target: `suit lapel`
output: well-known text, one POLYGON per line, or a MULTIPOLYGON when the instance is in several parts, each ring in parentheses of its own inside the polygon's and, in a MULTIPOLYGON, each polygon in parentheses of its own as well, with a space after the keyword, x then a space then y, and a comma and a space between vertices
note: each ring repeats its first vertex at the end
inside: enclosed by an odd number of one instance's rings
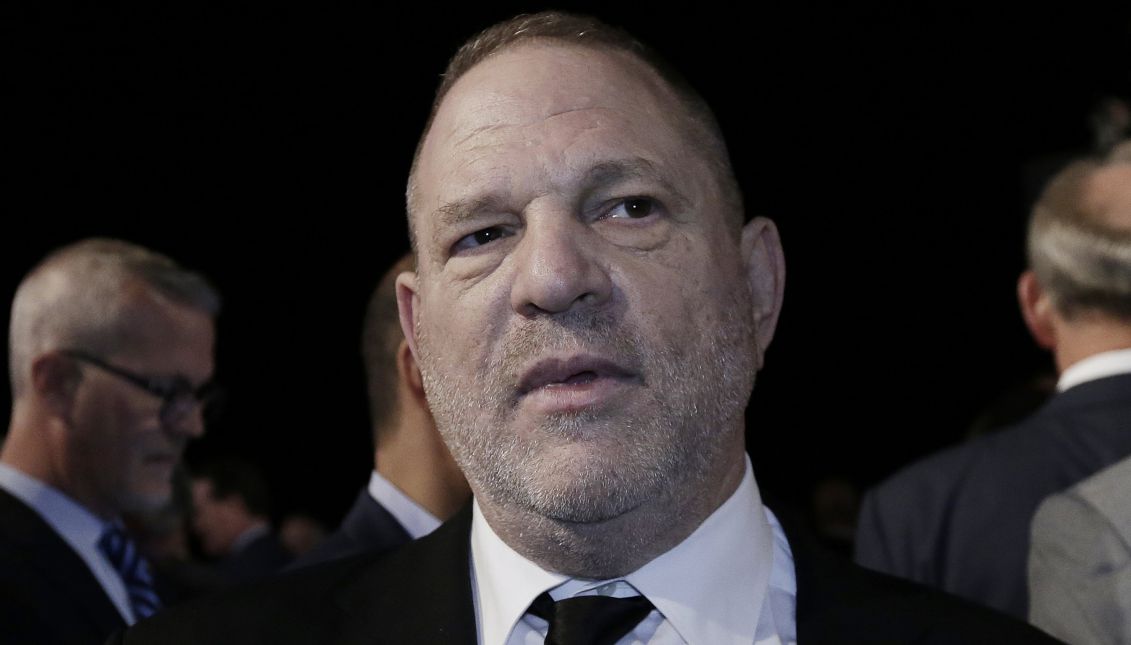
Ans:
MULTIPOLYGON (((87 617, 101 634, 111 633, 126 625, 124 620, 84 561, 36 512, 0 488, 0 515, 4 522, 4 534, 12 543, 12 547, 25 553, 28 564, 37 570, 50 587, 58 590, 58 601, 60 608, 69 603, 75 608, 74 612, 87 617)), ((60 619, 69 619, 70 611, 59 611, 60 619)))
POLYGON ((342 523, 342 529, 358 544, 366 545, 366 550, 377 551, 385 551, 409 542, 411 538, 407 532, 393 516, 364 489, 342 523))
MULTIPOLYGON (((897 609, 906 598, 893 597, 891 588, 876 583, 873 575, 825 551, 813 539, 797 520, 786 513, 775 512, 786 534, 793 557, 797 588, 796 607, 797 645, 813 645, 822 643, 869 642, 915 643, 924 638, 928 630, 922 621, 908 621, 905 614, 897 609)), ((917 590, 909 586, 907 596, 917 596, 917 590)))
POLYGON ((475 645, 477 641, 470 572, 470 544, 471 510, 470 505, 434 532, 397 550, 395 558, 382 558, 339 589, 336 600, 346 617, 342 624, 342 641, 349 642, 413 644, 440 643, 455 645, 475 645))

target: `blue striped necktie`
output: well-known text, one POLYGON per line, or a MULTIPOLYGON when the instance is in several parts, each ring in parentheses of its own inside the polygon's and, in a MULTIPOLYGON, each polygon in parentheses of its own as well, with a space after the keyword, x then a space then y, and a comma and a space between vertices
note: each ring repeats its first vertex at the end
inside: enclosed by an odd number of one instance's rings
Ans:
POLYGON ((161 602, 155 590, 152 576, 148 564, 138 551, 136 546, 121 526, 114 524, 106 528, 99 540, 98 547, 117 571, 126 587, 135 619, 140 620, 154 614, 161 606, 161 602))

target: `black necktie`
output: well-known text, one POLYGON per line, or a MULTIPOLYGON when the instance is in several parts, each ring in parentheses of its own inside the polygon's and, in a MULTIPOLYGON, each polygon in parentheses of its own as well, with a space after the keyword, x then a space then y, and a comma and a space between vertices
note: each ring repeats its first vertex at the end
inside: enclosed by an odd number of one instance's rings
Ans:
POLYGON ((549 630, 545 641, 545 645, 612 645, 635 628, 655 607, 643 596, 620 598, 596 595, 572 597, 555 602, 546 592, 535 599, 528 612, 549 622, 549 630))
POLYGON ((99 548, 118 572, 126 588, 135 619, 140 620, 151 615, 161 607, 161 603, 154 589, 153 580, 146 561, 138 551, 134 543, 119 525, 111 525, 105 529, 98 543, 99 548))

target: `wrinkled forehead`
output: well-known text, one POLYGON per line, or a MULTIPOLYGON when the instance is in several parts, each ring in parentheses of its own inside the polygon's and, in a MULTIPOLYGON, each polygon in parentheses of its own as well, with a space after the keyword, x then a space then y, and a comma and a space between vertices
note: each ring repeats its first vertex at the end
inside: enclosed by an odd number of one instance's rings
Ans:
POLYGON ((629 145, 637 143, 675 147, 692 145, 686 111, 677 94, 647 65, 628 52, 540 41, 512 46, 475 66, 454 84, 442 102, 423 143, 416 173, 412 208, 420 218, 436 206, 440 191, 450 187, 451 173, 456 166, 490 161, 492 155, 515 147, 538 146, 551 151, 564 151, 596 129, 629 145))

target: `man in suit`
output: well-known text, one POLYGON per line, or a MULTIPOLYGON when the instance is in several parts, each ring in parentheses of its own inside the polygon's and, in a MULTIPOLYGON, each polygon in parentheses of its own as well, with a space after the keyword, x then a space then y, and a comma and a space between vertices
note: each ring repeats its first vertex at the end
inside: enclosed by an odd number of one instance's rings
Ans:
MULTIPOLYGON (((1126 502, 1131 496, 1131 458, 1127 458, 1074 486, 1066 492, 1053 495, 1042 502, 1033 519, 1028 565, 1031 621, 1053 635, 1073 643, 1123 643, 1131 641, 1131 512, 1126 502)), ((1116 148, 1106 163, 1084 162, 1069 170, 1057 189, 1068 193, 1083 206, 1072 213, 1068 225, 1099 221, 1092 233, 1122 240, 1107 246, 1096 243, 1097 253, 1118 254, 1129 248, 1126 240, 1131 228, 1131 142, 1116 148)), ((1124 310, 1121 316, 1131 321, 1131 288, 1124 279, 1121 283, 1124 310)), ((1123 431, 1131 429, 1131 417, 1123 417, 1123 431)), ((1109 267, 1121 267, 1127 275, 1127 264, 1108 263, 1109 267)))
POLYGON ((745 224, 741 198, 718 126, 703 99, 628 34, 592 19, 547 12, 503 22, 467 41, 447 69, 409 177, 408 206, 417 269, 396 281, 402 326, 418 365, 436 424, 474 491, 474 504, 433 533, 383 557, 331 563, 236 600, 213 601, 136 628, 127 643, 260 640, 405 643, 680 643, 1041 641, 1035 630, 918 588, 813 556, 801 537, 787 538, 778 519, 763 506, 744 447, 746 402, 774 331, 784 290, 783 255, 773 223, 757 217, 745 224), (283 607, 303 607, 304 615, 273 622, 283 607), (224 626, 197 630, 207 616, 224 626))
POLYGON ((188 439, 202 434, 201 401, 213 370, 213 320, 219 305, 218 295, 200 276, 185 271, 169 259, 143 248, 116 240, 90 239, 59 249, 42 261, 21 282, 12 305, 9 354, 13 403, 8 433, 0 455, 0 641, 15 643, 100 643, 115 630, 150 614, 160 606, 146 565, 121 527, 121 513, 153 511, 170 500, 172 473, 188 439))
POLYGON ((1027 615, 1026 561, 1032 517, 1041 501, 1131 454, 1131 280, 1131 245, 1127 243, 1129 196, 1119 191, 1131 148, 1125 146, 1113 152, 1110 169, 1090 161, 1071 165, 1051 181, 1033 210, 1028 236, 1029 269, 1019 279, 1018 293, 1025 320, 1037 343, 1052 352, 1060 375, 1055 396, 1030 417, 1011 428, 947 450, 906 469, 866 495, 858 526, 856 560, 865 566, 935 586, 1023 618, 1027 615))
POLYGON ((386 272, 369 300, 363 325, 361 347, 367 378, 367 390, 375 453, 373 470, 366 488, 359 495, 337 531, 291 566, 296 568, 360 553, 386 551, 430 533, 467 503, 470 493, 466 480, 440 437, 428 407, 419 371, 401 330, 396 304, 395 283, 398 274, 413 269, 413 259, 410 253, 401 258, 386 272))
POLYGON ((1131 485, 1131 459, 1125 459, 1082 482, 1065 492, 1046 498, 1034 516, 1028 566, 1030 598, 1030 621, 1048 633, 1075 645, 1096 644, 1115 644, 1131 642, 1131 514, 1126 507, 1131 485))
POLYGON ((216 569, 223 581, 230 584, 247 582, 270 576, 285 566, 293 558, 271 527, 269 494, 266 481, 255 465, 233 457, 215 458, 196 469, 191 478, 193 511, 192 527, 205 554, 216 559, 216 569))

